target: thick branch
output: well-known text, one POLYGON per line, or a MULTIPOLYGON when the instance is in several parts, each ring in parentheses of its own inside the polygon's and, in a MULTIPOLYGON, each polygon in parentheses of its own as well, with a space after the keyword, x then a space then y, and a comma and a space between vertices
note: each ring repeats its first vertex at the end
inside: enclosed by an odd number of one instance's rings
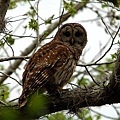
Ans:
MULTIPOLYGON (((47 30, 42 33, 39 38, 42 38, 42 40, 46 38, 51 32, 59 26, 59 22, 62 22, 61 23, 65 21, 71 16, 70 13, 68 13, 62 16, 60 21, 59 20, 50 25, 47 29, 47 30), (45 37, 44 35, 45 32, 45 37)), ((8 76, 2 76, 4 77, 0 78, 0 84, 4 82, 4 80, 8 78, 8 77, 9 76, 16 70, 23 60, 16 60, 13 64, 9 66, 5 72, 5 74, 9 75, 8 76)), ((31 53, 34 48, 36 47, 37 41, 38 40, 34 40, 32 44, 27 47, 22 53, 20 56, 26 56, 31 53)), ((88 3, 83 2, 85 3, 80 3, 75 6, 75 8, 77 12, 82 9, 84 8, 84 6, 88 3)))
POLYGON ((0 0, 0 33, 4 31, 3 30, 5 26, 5 19, 4 21, 5 17, 5 16, 9 6, 10 0, 0 0))
MULTIPOLYGON (((99 88, 94 87, 92 88, 88 88, 90 89, 84 88, 85 89, 79 88, 75 89, 71 90, 72 91, 66 90, 61 92, 60 96, 56 95, 52 96, 45 96, 47 100, 47 102, 42 103, 46 105, 43 105, 48 107, 41 107, 41 104, 38 104, 40 100, 38 98, 36 102, 31 102, 30 106, 26 107, 22 109, 12 108, 13 107, 8 107, 7 106, 7 110, 11 110, 13 113, 18 115, 18 120, 35 119, 40 117, 41 116, 63 110, 67 110, 75 112, 80 108, 94 106, 101 106, 107 104, 120 103, 120 98, 118 94, 116 93, 110 92, 106 89, 107 88, 102 86, 99 88), (36 106, 37 103, 37 107, 34 111, 33 109, 34 107, 32 106, 36 106)), ((5 109, 6 107, 1 107, 1 111, 5 109)), ((4 114, 2 115, 3 117, 4 115, 4 114)), ((1 116, 0 117, 1 119, 1 116)))

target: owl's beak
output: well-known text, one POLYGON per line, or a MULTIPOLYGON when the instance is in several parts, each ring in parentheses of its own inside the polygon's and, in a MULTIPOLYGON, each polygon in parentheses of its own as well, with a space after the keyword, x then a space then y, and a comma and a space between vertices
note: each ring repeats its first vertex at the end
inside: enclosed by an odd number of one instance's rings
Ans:
POLYGON ((74 42, 75 42, 73 38, 72 38, 70 42, 72 46, 73 44, 74 46, 74 42))

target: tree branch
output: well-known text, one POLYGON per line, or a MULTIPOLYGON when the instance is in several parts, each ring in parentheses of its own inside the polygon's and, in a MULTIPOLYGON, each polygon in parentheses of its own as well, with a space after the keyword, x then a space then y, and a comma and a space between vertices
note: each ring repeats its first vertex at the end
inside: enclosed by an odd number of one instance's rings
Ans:
POLYGON ((0 33, 2 33, 5 27, 5 16, 9 6, 10 2, 10 0, 0 0, 0 33))
POLYGON ((31 58, 28 56, 12 56, 14 57, 1 58, 0 57, 0 62, 11 60, 22 59, 23 60, 31 58))

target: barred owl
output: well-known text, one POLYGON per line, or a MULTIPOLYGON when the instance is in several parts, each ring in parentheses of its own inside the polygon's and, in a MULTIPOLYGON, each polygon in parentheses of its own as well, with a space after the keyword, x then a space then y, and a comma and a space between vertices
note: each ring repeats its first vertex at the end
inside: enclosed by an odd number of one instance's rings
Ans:
POLYGON ((77 63, 79 59, 83 49, 85 46, 87 42, 87 34, 85 29, 81 24, 75 23, 68 23, 64 25, 57 31, 57 32, 53 40, 50 42, 41 47, 30 59, 27 64, 25 70, 23 74, 23 81, 22 79, 23 85, 23 90, 21 95, 19 99, 19 107, 21 107, 25 105, 30 96, 38 90, 41 90, 42 92, 42 89, 46 90, 50 94, 57 90, 60 91, 63 87, 65 85, 68 83, 73 73, 77 63))

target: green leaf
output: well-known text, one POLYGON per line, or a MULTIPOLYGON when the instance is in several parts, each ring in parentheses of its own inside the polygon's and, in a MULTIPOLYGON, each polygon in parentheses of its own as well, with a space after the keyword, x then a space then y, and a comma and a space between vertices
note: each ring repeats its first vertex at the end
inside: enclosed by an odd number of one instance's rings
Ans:
POLYGON ((4 70, 4 65, 0 65, 0 70, 4 70))
POLYGON ((0 47, 4 47, 5 43, 4 41, 0 40, 0 47))
POLYGON ((13 45, 15 41, 14 37, 13 39, 12 36, 6 36, 6 41, 11 45, 13 45))
POLYGON ((75 7, 74 9, 74 5, 72 1, 70 2, 63 1, 64 5, 64 8, 72 15, 70 16, 74 16, 76 12, 75 7))
POLYGON ((2 110, 0 113, 0 119, 3 120, 18 120, 18 112, 16 111, 13 112, 12 108, 11 110, 6 108, 6 107, 3 109, 2 110))
POLYGON ((32 7, 30 7, 30 11, 27 13, 33 18, 36 14, 36 12, 34 8, 32 7))
POLYGON ((78 85, 83 85, 83 86, 87 84, 88 84, 89 80, 88 78, 83 77, 79 80, 78 81, 78 85))
POLYGON ((9 9, 13 9, 17 7, 17 3, 16 0, 10 0, 10 2, 9 9))
POLYGON ((91 112, 88 110, 84 108, 80 110, 82 111, 78 113, 78 117, 79 119, 83 119, 83 118, 86 120, 88 120, 85 118, 88 118, 89 117, 91 112))
POLYGON ((95 115, 94 116, 95 120, 100 120, 101 118, 101 116, 97 114, 95 115))
POLYGON ((44 33, 44 37, 45 37, 49 34, 48 33, 46 30, 44 33))
POLYGON ((116 59, 117 56, 115 52, 114 54, 111 54, 112 59, 116 59))
POLYGON ((45 24, 51 24, 53 19, 54 15, 53 15, 50 17, 46 20, 45 19, 45 24))
POLYGON ((55 119, 60 120, 64 120, 65 119, 65 115, 64 117, 63 113, 55 113, 57 114, 53 114, 47 118, 49 119, 47 120, 57 120, 55 119))
POLYGON ((10 0, 10 2, 9 9, 13 9, 16 8, 18 4, 16 4, 21 2, 24 3, 22 2, 26 3, 28 1, 26 0, 10 0))
POLYGON ((93 120, 91 116, 90 116, 85 119, 87 120, 93 120))
POLYGON ((38 22, 36 20, 32 19, 31 19, 29 23, 29 28, 33 29, 34 30, 38 30, 38 22))
POLYGON ((102 6, 102 8, 105 8, 109 6, 106 4, 101 4, 102 6))
POLYGON ((9 99, 9 90, 8 86, 4 85, 1 85, 0 88, 0 100, 5 102, 8 97, 9 99))
POLYGON ((41 113, 42 114, 46 113, 47 109, 46 102, 47 104, 47 100, 45 96, 43 95, 39 95, 36 93, 34 93, 31 98, 29 102, 26 104, 29 106, 27 110, 31 115, 32 116, 34 116, 34 114, 38 114, 39 115, 41 113), (40 110, 42 112, 39 113, 40 110))

